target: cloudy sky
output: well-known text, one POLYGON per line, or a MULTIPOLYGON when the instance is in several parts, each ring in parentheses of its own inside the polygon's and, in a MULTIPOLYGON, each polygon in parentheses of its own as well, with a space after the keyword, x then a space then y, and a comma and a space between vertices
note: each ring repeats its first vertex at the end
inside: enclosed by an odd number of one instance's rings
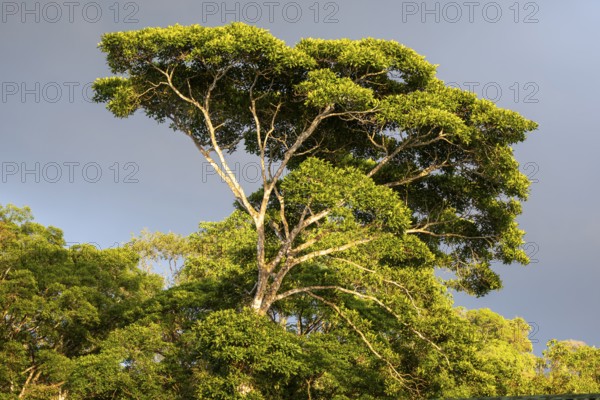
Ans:
MULTIPOLYGON (((117 120, 101 105, 90 103, 90 84, 95 78, 110 75, 101 52, 96 47, 102 33, 181 23, 215 26, 236 20, 264 27, 293 46, 301 37, 352 38, 372 37, 396 40, 414 49, 438 66, 438 76, 448 83, 476 93, 540 123, 540 128, 514 150, 524 172, 535 181, 519 223, 527 231, 528 251, 534 262, 528 266, 498 266, 506 288, 479 299, 457 294, 456 303, 472 308, 488 307, 510 318, 521 315, 535 328, 531 336, 538 354, 550 338, 581 340, 600 347, 598 308, 600 297, 597 252, 600 247, 597 174, 600 145, 599 125, 600 59, 598 52, 600 1, 426 1, 303 1, 209 2, 182 0, 166 2, 137 0, 31 2, 2 1, 0 28, 0 204, 30 205, 38 222, 63 228, 67 242, 91 242, 105 248, 127 240, 144 228, 190 234, 201 220, 218 220, 230 214, 233 199, 227 188, 201 158, 189 140, 140 114, 125 120, 117 120)), ((247 189, 257 186, 256 165, 241 154, 231 160, 247 189)))

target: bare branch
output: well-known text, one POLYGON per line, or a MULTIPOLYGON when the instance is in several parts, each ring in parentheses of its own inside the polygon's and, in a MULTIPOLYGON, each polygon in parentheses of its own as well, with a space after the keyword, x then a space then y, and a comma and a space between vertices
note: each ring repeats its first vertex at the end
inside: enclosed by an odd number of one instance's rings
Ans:
MULTIPOLYGON (((307 219, 305 219, 307 212, 308 214, 309 206, 308 204, 303 210, 298 223, 294 228, 289 234, 285 244, 281 246, 277 254, 274 258, 269 264, 269 268, 272 269, 279 263, 286 254, 289 254, 292 245, 298 235, 307 227, 325 217, 332 211, 330 210, 325 210, 319 213, 314 215, 307 219)), ((276 281, 280 279, 279 272, 277 278, 276 276, 276 281)), ((286 270, 283 274, 285 275, 287 272, 286 270)), ((281 276, 281 281, 283 278, 281 276)))
POLYGON ((307 128, 299 135, 294 143, 285 153, 281 164, 273 176, 274 180, 272 183, 279 179, 288 163, 291 158, 308 137, 312 135, 317 128, 324 119, 335 114, 332 113, 333 108, 331 106, 327 106, 324 110, 315 117, 307 128))
POLYGON ((368 243, 378 238, 376 237, 367 238, 356 240, 341 246, 333 247, 326 249, 315 251, 302 256, 291 260, 291 267, 301 263, 312 259, 318 257, 338 252, 341 252, 357 246, 363 244, 368 243))
POLYGON ((255 124, 257 140, 257 143, 259 147, 260 155, 261 176, 263 181, 263 186, 267 186, 267 177, 265 169, 265 147, 261 135, 261 125, 256 106, 256 100, 254 97, 254 88, 258 79, 258 73, 249 89, 250 105, 250 110, 255 124))
POLYGON ((316 243, 326 235, 322 233, 320 234, 319 234, 313 238, 308 240, 296 247, 291 250, 290 249, 290 254, 297 254, 302 251, 308 248, 316 243))
POLYGON ((287 219, 285 215, 285 202, 283 197, 280 193, 276 186, 275 185, 274 190, 273 190, 278 200, 280 207, 280 216, 281 220, 284 230, 285 237, 288 241, 290 237, 289 225, 287 219))
POLYGON ((237 189, 241 189, 235 180, 231 180, 232 171, 229 171, 230 174, 223 170, 219 164, 214 160, 210 154, 212 149, 206 149, 198 140, 191 131, 188 131, 185 127, 180 125, 177 120, 170 116, 171 121, 176 125, 178 129, 185 133, 193 142, 196 147, 217 173, 226 183, 228 185, 234 196, 243 207, 248 211, 251 216, 255 216, 256 211, 247 199, 243 191, 237 189))
MULTIPOLYGON (((203 105, 193 98, 185 95, 174 85, 172 80, 174 69, 170 72, 164 71, 152 64, 154 68, 164 75, 167 80, 167 84, 176 95, 186 102, 195 106, 203 114, 206 127, 209 133, 212 145, 212 149, 217 155, 223 170, 219 166, 212 158, 209 151, 200 144, 191 132, 183 127, 179 126, 194 142, 196 146, 202 154, 229 186, 234 195, 255 220, 258 218, 258 213, 250 203, 248 199, 234 174, 227 163, 220 146, 216 138, 216 129, 213 123, 209 112, 210 98, 211 93, 217 85, 218 80, 222 78, 230 67, 225 68, 216 75, 211 84, 205 97, 205 101, 203 105)), ((177 126, 177 121, 173 121, 177 126)))
POLYGON ((420 179, 429 175, 436 170, 448 165, 450 164, 446 161, 439 164, 433 164, 424 169, 419 173, 413 176, 396 181, 387 183, 386 182, 385 186, 390 187, 405 185, 414 181, 420 179))
MULTIPOLYGON (((402 141, 399 146, 390 153, 379 162, 367 175, 369 178, 375 174, 384 166, 402 151, 411 148, 420 147, 428 145, 436 142, 440 140, 445 140, 446 136, 442 129, 439 134, 435 137, 429 140, 421 141, 416 141, 412 138, 409 138, 402 141)), ((430 130, 424 137, 428 136, 434 130, 430 130)), ((419 138, 423 140, 423 137, 419 138)))
POLYGON ((412 234, 416 233, 425 234, 435 237, 452 237, 464 239, 474 239, 472 240, 478 239, 493 240, 498 238, 493 235, 475 236, 471 236, 453 233, 435 233, 422 228, 412 228, 414 229, 409 229, 404 232, 407 234, 412 234))

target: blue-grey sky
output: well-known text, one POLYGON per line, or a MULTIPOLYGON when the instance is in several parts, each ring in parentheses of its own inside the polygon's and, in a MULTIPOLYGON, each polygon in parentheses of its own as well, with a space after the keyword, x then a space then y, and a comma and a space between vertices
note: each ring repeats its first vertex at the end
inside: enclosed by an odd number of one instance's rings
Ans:
MULTIPOLYGON (((96 47, 102 33, 181 23, 214 26, 237 20, 264 27, 293 46, 301 37, 350 38, 375 37, 400 41, 439 66, 437 75, 448 83, 468 89, 540 123, 540 128, 514 150, 524 172, 536 181, 519 222, 527 232, 528 249, 535 262, 527 266, 497 266, 504 280, 504 289, 479 299, 457 294, 456 303, 471 308, 488 307, 506 317, 522 316, 536 328, 531 336, 538 354, 550 338, 582 340, 591 345, 600 346, 598 309, 600 275, 596 252, 600 246, 597 175, 600 138, 598 125, 600 82, 597 40, 600 35, 600 2, 588 1, 394 1, 265 1, 215 2, 180 0, 167 2, 139 0, 50 2, 2 1, 0 27, 0 204, 30 205, 38 222, 63 228, 67 242, 93 242, 104 248, 126 240, 144 228, 190 234, 201 220, 218 220, 231 213, 233 197, 203 160, 189 140, 140 114, 118 121, 101 105, 91 103, 89 84, 97 77, 110 75, 102 53, 96 47)), ((247 189, 256 186, 256 167, 247 156, 237 155, 231 159, 247 189)))

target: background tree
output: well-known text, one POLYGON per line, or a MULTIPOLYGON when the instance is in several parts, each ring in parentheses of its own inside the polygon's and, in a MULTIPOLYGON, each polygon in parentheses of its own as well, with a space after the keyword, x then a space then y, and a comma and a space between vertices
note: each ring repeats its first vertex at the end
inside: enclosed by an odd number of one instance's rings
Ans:
POLYGON ((179 383, 171 374, 169 363, 163 361, 170 356, 173 350, 173 344, 164 339, 162 329, 157 324, 147 324, 141 325, 136 323, 112 330, 107 338, 97 344, 96 351, 75 359, 66 386, 69 392, 69 399, 81 400, 88 399, 182 399, 187 397, 178 397, 176 389, 179 383))
POLYGON ((126 245, 139 256, 139 265, 141 269, 147 272, 161 270, 161 263, 166 263, 168 270, 167 275, 165 278, 167 285, 174 285, 177 281, 180 268, 183 261, 183 257, 190 253, 188 246, 188 241, 181 235, 171 232, 166 233, 160 232, 150 232, 144 228, 138 237, 133 237, 126 245))
POLYGON ((469 396, 504 396, 533 395, 543 393, 536 391, 535 382, 537 357, 532 353, 533 348, 528 336, 531 328, 521 317, 509 320, 488 309, 467 310, 464 315, 474 328, 475 342, 476 351, 473 363, 474 368, 477 372, 473 374, 475 378, 469 383, 469 396))
POLYGON ((600 392, 600 350, 583 342, 574 340, 567 340, 561 341, 554 339, 547 343, 547 348, 543 352, 543 357, 538 361, 536 383, 538 392, 552 394, 567 393, 580 394, 600 392))
POLYGON ((66 249, 61 230, 34 223, 29 209, 0 205, 0 314, 0 392, 8 398, 44 399, 66 397, 64 386, 74 368, 76 357, 94 352, 100 340, 106 338, 111 330, 125 325, 140 304, 158 291, 162 283, 157 276, 143 273, 136 268, 137 255, 126 248, 99 250, 90 245, 76 246, 66 249))

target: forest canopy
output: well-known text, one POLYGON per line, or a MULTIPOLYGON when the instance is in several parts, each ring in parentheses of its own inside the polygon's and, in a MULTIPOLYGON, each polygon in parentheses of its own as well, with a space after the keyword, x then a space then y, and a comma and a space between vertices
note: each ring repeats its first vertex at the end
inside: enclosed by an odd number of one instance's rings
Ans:
MULTIPOLYGON (((243 290, 252 280, 254 231, 249 217, 238 210, 222 222, 202 223, 197 232, 185 237, 173 234, 145 233, 118 248, 102 250, 88 244, 66 247, 60 229, 34 223, 29 209, 0 205, 0 313, 0 399, 223 399, 242 398, 265 399, 416 399, 600 392, 600 350, 576 341, 550 341, 541 358, 532 354, 531 328, 523 318, 507 319, 487 309, 471 310, 453 306, 450 294, 430 269, 407 269, 395 276, 400 289, 412 294, 410 300, 392 310, 415 310, 400 315, 400 321, 376 303, 338 291, 335 297, 316 292, 326 302, 306 296, 284 304, 281 313, 297 315, 286 320, 262 316, 243 305, 251 295, 243 290), (165 289, 161 276, 141 271, 143 257, 156 260, 173 258, 175 248, 182 249, 186 260, 174 284, 165 289), (402 386, 390 375, 392 366, 402 378, 402 386), (373 347, 367 347, 358 332, 362 332, 373 347)), ((364 280, 383 280, 369 272, 364 280)), ((313 274, 314 268, 303 272, 313 274)))
POLYGON ((84 245, 66 248, 60 229, 35 224, 28 209, 6 206, 1 209, 0 241, 2 246, 0 358, 11 361, 0 367, 0 390, 5 398, 60 399, 418 399, 600 391, 597 371, 598 349, 574 342, 551 341, 541 358, 532 353, 529 324, 521 318, 507 319, 489 310, 468 310, 452 305, 451 288, 479 296, 501 288, 500 265, 529 262, 517 219, 530 186, 512 151, 537 124, 466 91, 450 87, 435 76, 436 67, 413 50, 391 39, 303 39, 292 47, 263 29, 236 22, 222 27, 176 26, 104 34, 99 45, 113 75, 94 81, 94 99, 121 119, 138 111, 186 136, 230 189, 235 202, 228 217, 221 221, 200 223, 198 231, 187 236, 146 231, 118 249, 100 250, 84 245), (260 186, 247 194, 229 163, 241 151, 255 158, 260 166, 260 186), (144 267, 162 259, 173 268, 167 284, 144 267), (453 277, 441 280, 438 270, 449 271, 453 277))

